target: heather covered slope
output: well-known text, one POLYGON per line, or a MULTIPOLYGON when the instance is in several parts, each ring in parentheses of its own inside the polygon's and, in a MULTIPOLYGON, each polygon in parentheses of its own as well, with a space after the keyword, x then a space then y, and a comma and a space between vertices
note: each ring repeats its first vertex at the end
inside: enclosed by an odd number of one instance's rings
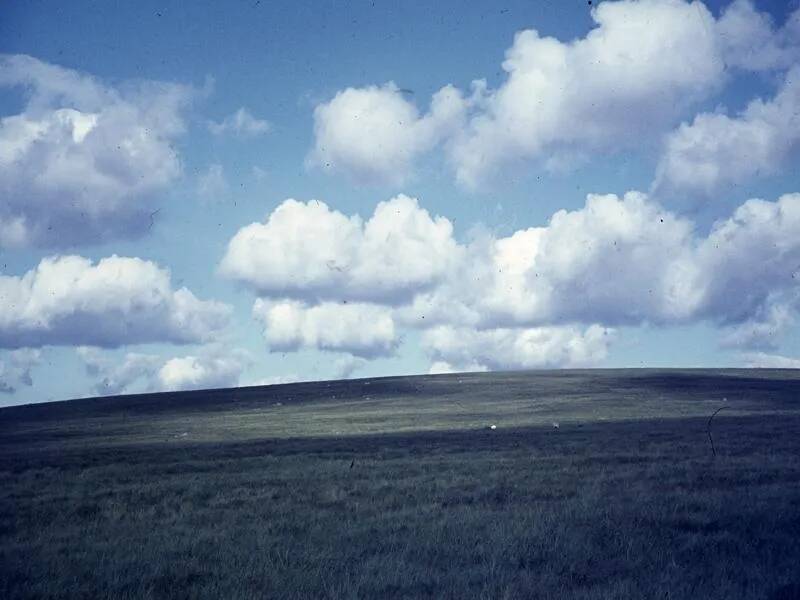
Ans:
POLYGON ((0 444, 20 440, 35 444, 152 443, 179 439, 180 443, 320 436, 324 437, 397 432, 473 429, 495 424, 499 427, 519 427, 609 421, 709 416, 719 406, 726 406, 725 416, 795 411, 800 381, 800 370, 659 370, 639 369, 635 370, 574 370, 461 374, 298 383, 273 386, 94 398, 0 409, 0 444))
POLYGON ((0 410, 0 596, 12 598, 55 597, 350 598, 400 597, 619 598, 791 598, 800 591, 796 567, 800 559, 800 377, 794 371, 635 370, 526 372, 389 378, 79 400, 0 410), (708 416, 724 405, 711 426, 717 455, 712 457, 707 431, 708 416))

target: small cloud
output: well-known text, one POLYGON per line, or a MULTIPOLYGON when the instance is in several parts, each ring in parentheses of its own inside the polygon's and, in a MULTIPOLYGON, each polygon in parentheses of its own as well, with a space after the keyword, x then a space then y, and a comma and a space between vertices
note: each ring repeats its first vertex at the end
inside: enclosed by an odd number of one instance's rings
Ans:
POLYGON ((226 117, 220 122, 209 121, 208 124, 209 131, 215 135, 222 135, 230 133, 238 137, 254 137, 266 134, 271 130, 271 124, 266 120, 259 119, 253 116, 246 108, 242 107, 234 113, 226 117))
POLYGON ((113 395, 131 391, 132 386, 142 383, 142 390, 157 390, 154 380, 155 374, 161 363, 159 356, 139 353, 128 353, 120 360, 113 357, 99 348, 88 346, 76 347, 76 352, 84 362, 86 374, 96 380, 94 391, 101 395, 113 395))
POLYGON ((41 360, 41 351, 37 349, 27 348, 21 348, 16 350, 4 353, 0 361, 0 393, 12 394, 16 392, 17 386, 24 385, 29 387, 33 385, 31 373, 31 369, 39 364, 41 360))
POLYGON ((252 166, 252 175, 256 180, 261 181, 265 180, 268 176, 268 171, 265 169, 258 166, 252 166))
POLYGON ((240 387, 264 386, 285 384, 303 381, 300 377, 294 374, 290 374, 286 375, 282 375, 270 376, 242 383, 240 387))
POLYGON ((770 368, 793 369, 800 369, 800 359, 773 354, 769 354, 760 352, 754 353, 746 353, 742 355, 742 359, 745 366, 749 368, 770 368))
POLYGON ((212 352, 196 356, 175 357, 166 361, 157 372, 158 385, 160 389, 169 391, 223 388, 236 387, 245 364, 249 358, 243 353, 218 354, 212 352))
POLYGON ((364 359, 352 355, 348 355, 334 362, 334 379, 350 379, 354 372, 364 366, 368 362, 364 359))
POLYGON ((429 368, 428 374, 447 374, 467 372, 484 372, 489 371, 487 367, 474 362, 461 365, 454 365, 444 361, 434 361, 429 368))
POLYGON ((229 186, 225 176, 223 167, 219 164, 211 164, 208 169, 199 175, 197 179, 197 193, 199 197, 205 200, 218 200, 229 192, 229 186))

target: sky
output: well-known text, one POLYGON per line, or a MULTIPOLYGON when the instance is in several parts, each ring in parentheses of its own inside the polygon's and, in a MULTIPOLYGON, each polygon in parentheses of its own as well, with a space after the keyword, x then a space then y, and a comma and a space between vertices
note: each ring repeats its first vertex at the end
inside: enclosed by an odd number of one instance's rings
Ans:
POLYGON ((111 394, 239 386, 351 377, 513 369, 607 367, 800 367, 800 3, 791 2, 649 0, 462 2, 77 2, 4 3, 0 11, 0 406, 111 394))

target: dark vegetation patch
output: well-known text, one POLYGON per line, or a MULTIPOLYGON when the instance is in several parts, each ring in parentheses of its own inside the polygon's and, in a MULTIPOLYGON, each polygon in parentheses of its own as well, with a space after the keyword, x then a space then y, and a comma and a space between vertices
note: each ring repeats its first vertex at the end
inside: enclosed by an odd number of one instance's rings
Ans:
MULTIPOLYGON (((599 422, 591 419, 560 426, 449 430, 221 441, 110 443, 103 426, 116 427, 120 410, 138 410, 141 418, 184 410, 189 425, 194 415, 221 410, 221 391, 187 396, 84 401, 52 406, 53 414, 30 408, 0 411, 0 598, 687 598, 797 599, 800 550, 800 417, 797 380, 771 371, 763 380, 751 373, 699 374, 694 388, 685 374, 562 373, 503 375, 504 393, 492 388, 492 375, 342 383, 336 394, 357 385, 354 398, 370 387, 370 403, 383 397, 389 407, 423 389, 432 404, 457 397, 467 411, 491 412, 491 401, 506 394, 556 393, 591 403, 594 376, 598 402, 617 405, 632 394, 663 394, 667 403, 725 393, 734 407, 755 405, 754 414, 720 414, 713 423, 717 458, 711 457, 704 416, 599 422), (40 413, 48 425, 49 438, 37 439, 33 425, 40 413), (81 420, 91 421, 81 444, 61 432, 80 430, 81 420)), ((227 392, 249 406, 294 398, 300 407, 327 384, 304 384, 286 391, 227 392)))

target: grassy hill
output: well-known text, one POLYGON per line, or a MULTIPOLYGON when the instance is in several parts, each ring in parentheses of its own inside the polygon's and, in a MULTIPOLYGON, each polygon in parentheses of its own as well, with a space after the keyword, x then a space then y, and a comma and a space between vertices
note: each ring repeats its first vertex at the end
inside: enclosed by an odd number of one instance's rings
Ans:
POLYGON ((786 370, 589 370, 467 374, 289 384, 276 386, 87 399, 0 409, 0 598, 771 598, 800 598, 800 373, 786 370), (715 457, 707 434, 709 415, 724 406, 712 423, 715 457))

